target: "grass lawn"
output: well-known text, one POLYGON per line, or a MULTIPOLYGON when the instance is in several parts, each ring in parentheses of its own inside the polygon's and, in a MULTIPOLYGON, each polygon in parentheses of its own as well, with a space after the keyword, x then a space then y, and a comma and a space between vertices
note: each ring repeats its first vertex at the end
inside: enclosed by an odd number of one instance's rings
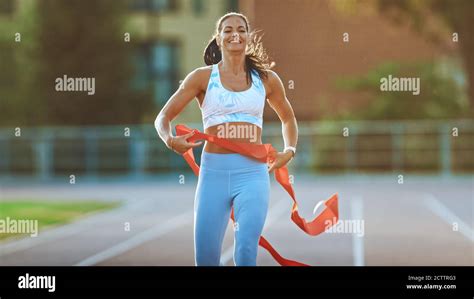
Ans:
MULTIPOLYGON (((6 221, 7 217, 11 219, 26 220, 38 220, 38 234, 41 234, 42 229, 48 227, 62 225, 73 221, 79 218, 90 214, 112 209, 120 205, 120 202, 108 202, 89 200, 80 201, 40 200, 35 200, 20 199, 16 200, 0 200, 0 221, 6 221)), ((20 235, 15 233, 4 233, 0 231, 0 240, 20 235)), ((28 234, 22 234, 25 236, 31 236, 28 234)))

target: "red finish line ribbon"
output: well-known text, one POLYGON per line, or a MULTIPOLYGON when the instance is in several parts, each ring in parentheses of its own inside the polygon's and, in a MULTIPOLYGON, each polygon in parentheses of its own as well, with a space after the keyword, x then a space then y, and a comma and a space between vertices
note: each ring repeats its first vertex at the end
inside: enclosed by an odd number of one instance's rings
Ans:
MULTIPOLYGON (((334 194, 328 199, 324 203, 326 207, 316 218, 308 222, 298 214, 298 206, 293 188, 290 182, 287 167, 285 166, 275 170, 274 174, 277 181, 288 193, 293 201, 293 206, 291 212, 291 220, 302 230, 311 236, 315 236, 323 233, 325 229, 337 223, 338 219, 338 194, 334 194)), ((194 135, 187 139, 190 143, 199 140, 204 140, 218 145, 226 149, 260 161, 266 163, 273 160, 277 152, 271 144, 256 144, 233 142, 229 140, 212 135, 207 134, 195 129, 191 129, 184 125, 180 124, 175 127, 178 137, 194 131, 194 135)), ((262 235, 259 240, 259 245, 268 251, 277 262, 283 266, 308 266, 308 265, 282 257, 270 244, 262 235)), ((195 161, 192 147, 182 155, 193 171, 196 176, 199 176, 199 167, 195 161)), ((231 217, 234 222, 233 210, 232 210, 231 217)))

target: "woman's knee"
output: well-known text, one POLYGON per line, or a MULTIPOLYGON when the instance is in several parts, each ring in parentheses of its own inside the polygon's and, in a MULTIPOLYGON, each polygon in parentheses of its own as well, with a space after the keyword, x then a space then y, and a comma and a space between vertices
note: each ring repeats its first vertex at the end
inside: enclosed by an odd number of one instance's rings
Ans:
POLYGON ((252 244, 246 243, 242 244, 236 244, 236 246, 234 256, 235 265, 238 266, 256 266, 257 250, 258 248, 252 244))
POLYGON ((195 265, 198 266, 219 266, 220 262, 220 252, 216 250, 214 250, 208 246, 201 246, 200 248, 196 248, 195 251, 195 265))

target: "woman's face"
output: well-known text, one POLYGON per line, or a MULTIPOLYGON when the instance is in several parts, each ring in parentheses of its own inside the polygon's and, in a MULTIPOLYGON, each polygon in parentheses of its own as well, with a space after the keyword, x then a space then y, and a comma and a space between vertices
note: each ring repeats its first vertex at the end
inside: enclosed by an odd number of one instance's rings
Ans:
POLYGON ((247 43, 248 34, 245 21, 240 17, 236 16, 232 16, 227 18, 223 21, 221 25, 221 29, 217 38, 217 44, 220 46, 221 50, 226 50, 234 52, 239 52, 245 51, 247 43))

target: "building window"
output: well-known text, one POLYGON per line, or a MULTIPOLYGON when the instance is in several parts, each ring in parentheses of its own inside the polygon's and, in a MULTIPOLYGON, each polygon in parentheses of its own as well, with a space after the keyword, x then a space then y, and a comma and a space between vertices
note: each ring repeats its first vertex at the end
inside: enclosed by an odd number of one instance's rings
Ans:
POLYGON ((158 12, 175 10, 176 8, 176 0, 131 0, 130 6, 132 10, 141 11, 158 12))
POLYGON ((14 0, 1 0, 0 3, 0 14, 4 14, 11 15, 14 11, 14 0))
POLYGON ((151 86, 154 96, 154 101, 156 105, 161 106, 166 102, 179 86, 179 78, 178 47, 175 43, 163 41, 156 42, 144 44, 138 49, 135 61, 136 70, 137 70, 134 82, 134 86, 139 89, 151 86))

